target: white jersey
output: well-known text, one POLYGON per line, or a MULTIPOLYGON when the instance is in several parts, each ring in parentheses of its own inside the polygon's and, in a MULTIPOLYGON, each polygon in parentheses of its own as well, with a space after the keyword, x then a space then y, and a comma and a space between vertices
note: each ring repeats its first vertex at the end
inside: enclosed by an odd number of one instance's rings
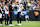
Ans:
MULTIPOLYGON (((0 13, 0 18, 2 18, 2 13, 0 13)), ((2 8, 0 7, 1 12, 2 10, 2 8)))
POLYGON ((22 4, 18 5, 15 5, 18 7, 17 11, 20 12, 21 10, 21 8, 22 4))
POLYGON ((2 18, 2 13, 0 13, 0 18, 2 18))
POLYGON ((4 6, 5 14, 8 14, 10 12, 5 9, 7 8, 8 10, 8 6, 4 6))

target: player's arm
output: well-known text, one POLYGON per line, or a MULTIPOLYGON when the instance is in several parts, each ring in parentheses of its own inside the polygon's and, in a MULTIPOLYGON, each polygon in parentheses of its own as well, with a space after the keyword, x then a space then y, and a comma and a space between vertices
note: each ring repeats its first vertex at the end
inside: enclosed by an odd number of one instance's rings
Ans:
POLYGON ((24 9, 22 5, 21 7, 21 8, 20 12, 21 11, 24 9))
POLYGON ((5 14, 3 18, 4 20, 5 16, 5 14))
POLYGON ((13 10, 15 7, 12 8, 12 9, 13 10))
POLYGON ((12 10, 15 8, 16 2, 13 6, 12 10))
POLYGON ((8 11, 10 10, 6 8, 7 12, 8 11))
POLYGON ((2 13, 2 9, 1 7, 1 11, 2 13))

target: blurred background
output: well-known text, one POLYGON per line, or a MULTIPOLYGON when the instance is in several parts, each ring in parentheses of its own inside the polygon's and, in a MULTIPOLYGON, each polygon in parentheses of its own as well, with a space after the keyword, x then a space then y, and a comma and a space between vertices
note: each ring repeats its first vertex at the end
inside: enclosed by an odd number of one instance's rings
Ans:
MULTIPOLYGON (((1 8, 3 9, 4 5, 5 7, 5 2, 8 2, 8 6, 9 6, 11 1, 13 2, 13 5, 16 1, 20 1, 18 2, 21 3, 23 5, 24 9, 24 10, 21 11, 23 12, 21 16, 22 19, 20 20, 25 21, 26 15, 28 15, 28 16, 27 20, 32 21, 40 21, 40 0, 0 0, 1 6, 2 4, 1 8), (23 13, 24 13, 24 14, 23 15, 23 13), (37 14, 37 15, 36 16, 36 14, 37 14)), ((17 15, 17 11, 14 10, 13 13, 12 17, 13 19, 12 20, 16 21, 17 15)))

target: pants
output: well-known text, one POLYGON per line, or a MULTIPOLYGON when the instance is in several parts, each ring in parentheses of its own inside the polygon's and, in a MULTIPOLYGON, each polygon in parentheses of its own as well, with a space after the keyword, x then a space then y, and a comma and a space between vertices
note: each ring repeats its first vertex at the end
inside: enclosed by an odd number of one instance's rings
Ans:
POLYGON ((7 21, 7 26, 8 24, 9 17, 8 19, 8 14, 5 14, 5 26, 7 21))
POLYGON ((0 18, 0 22, 2 25, 2 20, 4 19, 0 18))
POLYGON ((10 13, 10 24, 12 24, 12 10, 10 13))
POLYGON ((21 24, 21 17, 19 17, 19 14, 22 12, 18 12, 17 17, 17 21, 19 25, 19 20, 21 24))

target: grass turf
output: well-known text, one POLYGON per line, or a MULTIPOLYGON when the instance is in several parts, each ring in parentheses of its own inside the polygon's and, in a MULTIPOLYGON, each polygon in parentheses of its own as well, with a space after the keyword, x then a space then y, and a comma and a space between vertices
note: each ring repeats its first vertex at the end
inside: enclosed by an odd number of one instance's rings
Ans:
MULTIPOLYGON (((17 23, 17 21, 13 21, 13 23, 15 26, 6 26, 8 25, 4 26, 0 26, 0 27, 40 27, 40 21, 22 21, 22 25, 20 26, 16 26, 17 23)), ((4 23, 4 22, 3 21, 3 23, 4 23)))

